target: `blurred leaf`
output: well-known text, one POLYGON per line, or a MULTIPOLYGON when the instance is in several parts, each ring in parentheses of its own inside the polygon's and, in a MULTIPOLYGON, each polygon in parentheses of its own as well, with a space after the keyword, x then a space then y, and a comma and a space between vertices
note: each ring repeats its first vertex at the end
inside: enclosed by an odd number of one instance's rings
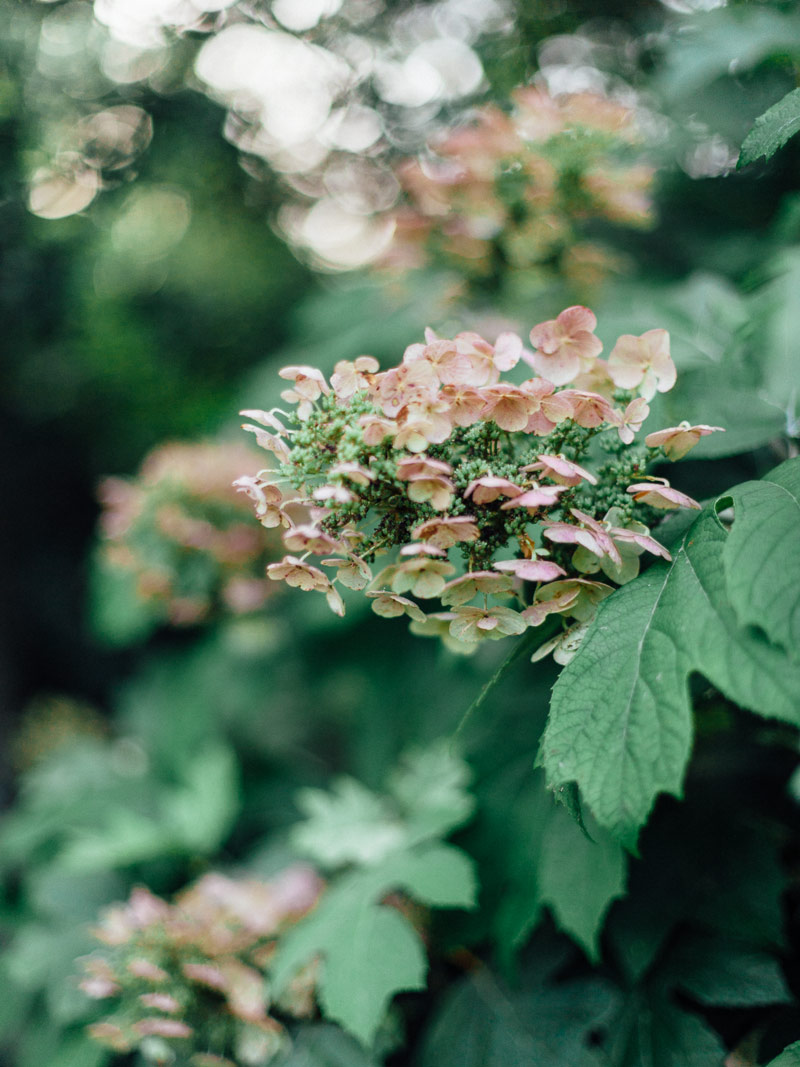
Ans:
POLYGON ((657 84, 668 97, 684 98, 733 69, 739 72, 747 71, 772 54, 785 55, 787 51, 800 51, 800 19, 795 12, 785 12, 776 7, 739 5, 696 14, 684 24, 682 33, 673 35, 669 42, 664 67, 657 79, 657 84))
POLYGON ((800 1042, 796 1042, 786 1048, 775 1059, 771 1060, 767 1067, 800 1067, 800 1042))
POLYGON ((93 632, 102 641, 114 646, 123 646, 144 640, 162 620, 163 614, 156 602, 139 596, 136 589, 136 576, 131 572, 106 564, 97 553, 94 563, 90 570, 90 620, 93 632))
POLYGON ((377 1062, 366 1054, 362 1046, 346 1033, 337 1027, 326 1024, 301 1026, 294 1037, 291 1050, 286 1057, 278 1060, 275 1067, 377 1067, 377 1062))
POLYGON ((168 794, 163 803, 163 819, 185 849, 209 854, 220 846, 231 829, 240 807, 238 762, 232 749, 221 743, 202 750, 187 765, 184 774, 184 785, 168 794))
POLYGON ((657 996, 642 998, 635 995, 626 1007, 616 1027, 612 1026, 609 1047, 609 1063, 615 1067, 689 1067, 719 1067, 725 1055, 725 1048, 715 1032, 699 1018, 675 1007, 667 999, 657 996))
POLYGON ((698 936, 683 944, 670 958, 669 968, 675 979, 675 984, 702 1004, 728 1008, 744 1006, 786 1003, 792 999, 779 965, 775 956, 734 941, 711 936, 698 936))
POLYGON ((475 888, 471 865, 463 853, 447 845, 427 845, 410 851, 398 853, 373 866, 342 876, 324 895, 318 906, 283 938, 270 972, 275 988, 280 992, 298 969, 318 954, 323 956, 323 971, 319 986, 321 1006, 325 1015, 343 1026, 367 1045, 372 1042, 392 996, 398 991, 424 988, 426 965, 425 954, 417 932, 398 910, 377 903, 391 891, 402 890, 417 900, 435 907, 469 907, 474 902, 475 888))
POLYGON ((468 791, 470 772, 468 765, 454 753, 450 740, 444 740, 407 755, 389 781, 389 791, 398 803, 408 821, 410 838, 415 842, 436 836, 443 836, 469 819, 475 807, 475 801, 468 791))
POLYGON ((740 625, 761 628, 769 640, 783 647, 787 655, 795 659, 800 653, 800 505, 800 459, 792 459, 779 466, 760 481, 746 482, 730 492, 734 507, 734 520, 724 547, 723 556, 727 593, 740 625))
POLYGON ((604 980, 594 977, 555 981, 554 973, 565 958, 546 946, 543 951, 537 943, 518 985, 509 987, 484 968, 455 985, 441 1004, 423 1041, 419 1061, 420 1067, 558 1067, 598 1067, 606 1061, 600 1049, 590 1046, 589 1034, 604 1024, 615 999, 615 992, 604 980))
POLYGON ((540 896, 542 903, 550 907, 560 929, 578 941, 591 959, 596 960, 599 953, 598 941, 606 913, 614 900, 624 895, 627 877, 627 859, 621 846, 606 832, 591 822, 585 834, 563 806, 553 804, 544 834, 539 872, 540 896))
POLYGON ((406 842, 406 829, 382 799, 353 779, 342 778, 332 784, 330 790, 307 789, 298 793, 297 804, 307 819, 293 830, 292 838, 297 850, 325 865, 333 867, 352 862, 367 864, 377 863, 406 842))
POLYGON ((740 630, 726 597, 721 555, 727 536, 711 511, 706 511, 693 523, 674 552, 673 563, 656 565, 605 600, 578 654, 562 672, 554 689, 550 715, 542 743, 541 754, 551 788, 575 780, 598 822, 628 847, 634 849, 638 833, 660 791, 680 795, 693 734, 687 677, 698 671, 734 702, 763 715, 796 724, 800 705, 800 672, 775 648, 758 635, 740 630))
POLYGON ((99 825, 72 831, 57 860, 67 870, 83 872, 129 865, 177 853, 206 854, 214 851, 228 833, 239 808, 237 764, 232 751, 219 744, 201 752, 185 766, 183 784, 176 787, 163 787, 157 799, 158 812, 151 815, 119 808, 98 812, 99 825))
POLYGON ((754 127, 744 140, 737 164, 737 169, 762 157, 768 159, 800 130, 800 89, 794 89, 756 119, 754 127))
POLYGON ((759 326, 751 342, 750 358, 760 374, 759 393, 786 415, 787 433, 794 434, 800 433, 800 394, 797 389, 800 378, 800 305, 796 298, 800 281, 800 249, 792 248, 776 257, 769 265, 774 278, 753 294, 751 301, 751 315, 759 326))

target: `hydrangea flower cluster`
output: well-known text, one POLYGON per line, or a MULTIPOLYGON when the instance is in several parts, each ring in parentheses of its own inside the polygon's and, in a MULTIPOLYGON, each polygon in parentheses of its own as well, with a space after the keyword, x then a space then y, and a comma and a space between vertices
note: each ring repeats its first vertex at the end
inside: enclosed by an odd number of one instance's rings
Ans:
POLYGON ((471 650, 482 640, 517 635, 555 614, 571 624, 553 647, 560 658, 569 653, 600 600, 637 575, 643 553, 669 559, 669 553, 649 532, 666 509, 700 506, 663 479, 646 474, 648 463, 683 457, 700 439, 720 427, 682 424, 653 432, 640 445, 636 440, 655 394, 669 390, 677 378, 665 329, 620 337, 604 361, 593 312, 577 305, 530 330, 531 350, 514 333, 503 333, 492 344, 471 331, 446 340, 428 331, 424 342, 408 346, 399 365, 383 372, 369 355, 337 363, 330 380, 312 366, 288 366, 278 373, 292 385, 281 394, 293 411, 244 411, 252 421, 244 425, 275 458, 274 466, 236 484, 253 500, 258 517, 267 527, 281 527, 287 556, 267 568, 270 579, 324 595, 337 614, 345 613, 339 586, 363 591, 381 617, 409 616, 414 633, 442 636, 458 650, 471 650), (392 551, 395 556, 374 572, 375 562, 392 551), (515 370, 518 382, 502 377, 515 370), (433 601, 440 610, 422 610, 433 601))
POLYGON ((627 226, 641 226, 650 223, 652 168, 628 159, 638 138, 634 111, 606 97, 588 92, 553 96, 543 89, 529 85, 513 92, 510 114, 493 105, 477 111, 473 124, 453 131, 438 143, 431 158, 404 162, 397 173, 409 204, 395 215, 395 237, 386 262, 405 268, 418 266, 430 256, 452 263, 470 278, 487 277, 505 267, 541 274, 544 279, 555 273, 583 286, 599 283, 616 265, 615 257, 603 247, 580 237, 583 222, 600 219, 627 226))
POLYGON ((135 479, 108 478, 101 483, 99 494, 103 505, 101 559, 103 566, 133 575, 138 596, 158 608, 169 623, 178 626, 200 623, 218 610, 242 614, 261 608, 272 587, 263 575, 267 560, 274 557, 265 538, 248 520, 249 510, 230 484, 243 468, 254 468, 252 453, 238 443, 201 442, 197 443, 166 443, 149 453, 135 479))
POLYGON ((84 976, 80 986, 87 995, 96 999, 114 998, 117 1010, 89 1027, 92 1038, 121 1054, 137 1049, 148 1063, 183 1062, 195 1067, 260 1067, 271 1062, 289 1043, 288 1031, 277 1016, 301 1019, 315 1014, 316 963, 299 973, 277 1003, 270 1003, 269 966, 280 935, 314 906, 324 885, 311 868, 295 865, 269 881, 231 879, 216 873, 207 874, 170 904, 141 887, 134 889, 127 903, 109 908, 94 935, 107 947, 83 959, 84 976))

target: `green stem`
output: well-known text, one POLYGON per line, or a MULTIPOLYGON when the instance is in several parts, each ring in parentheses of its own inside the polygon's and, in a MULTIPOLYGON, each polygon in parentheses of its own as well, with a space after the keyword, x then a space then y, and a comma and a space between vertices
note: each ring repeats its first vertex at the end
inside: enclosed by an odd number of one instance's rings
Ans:
POLYGON ((477 697, 467 709, 461 719, 452 736, 451 743, 455 742, 472 716, 479 710, 491 691, 516 661, 525 654, 532 653, 556 634, 561 624, 561 618, 549 618, 541 626, 529 629, 520 639, 506 658, 501 663, 489 680, 484 684, 477 697))

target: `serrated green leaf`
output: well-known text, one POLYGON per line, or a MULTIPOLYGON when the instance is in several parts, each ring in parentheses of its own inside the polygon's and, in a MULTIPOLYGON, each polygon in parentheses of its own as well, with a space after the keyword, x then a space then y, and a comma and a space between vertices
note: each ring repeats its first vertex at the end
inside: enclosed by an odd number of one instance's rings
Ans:
POLYGON ((627 875, 627 858, 621 846, 599 827, 590 827, 588 837, 574 821, 564 807, 553 805, 544 835, 538 876, 541 902, 550 908, 559 927, 577 941, 593 961, 598 958, 598 940, 605 916, 613 901, 624 895, 627 875))
POLYGON ((721 556, 727 535, 709 509, 693 523, 674 552, 673 563, 657 565, 604 601, 581 649, 560 676, 553 693, 550 715, 542 743, 541 756, 551 788, 575 780, 598 822, 631 849, 635 847, 638 832, 660 791, 679 796, 693 736, 688 681, 690 674, 699 672, 728 697, 748 710, 796 724, 800 718, 800 671, 759 634, 742 631, 726 598, 721 556))
POLYGON ((342 778, 332 784, 331 790, 306 789, 300 792, 297 799, 297 805, 307 818, 293 830, 292 841, 297 850, 326 866, 335 867, 352 862, 366 864, 378 863, 393 851, 404 846, 408 837, 406 829, 382 798, 351 778, 342 778))
POLYGON ((794 1043, 786 1048, 774 1059, 766 1067, 800 1067, 800 1041, 794 1043))
POLYGON ((323 971, 319 985, 321 1005, 326 1016, 342 1025, 367 1045, 371 1044, 391 998, 396 992, 423 988, 427 964, 421 940, 411 924, 395 909, 377 903, 392 890, 402 890, 421 902, 436 907, 469 907, 474 903, 475 881, 471 861, 452 846, 434 844, 390 856, 382 863, 345 875, 327 891, 319 905, 282 940, 271 970, 272 983, 279 992, 300 967, 318 954, 323 958, 323 971))
POLYGON ((325 1015, 343 1026, 368 1046, 372 1041, 392 996, 399 991, 423 989, 426 970, 425 955, 419 938, 408 921, 395 910, 375 903, 375 885, 370 881, 366 892, 360 872, 346 878, 327 892, 319 906, 290 932, 281 944, 272 969, 272 981, 279 992, 297 969, 317 955, 323 956, 323 970, 319 985, 319 997, 325 1015))
POLYGON ((737 165, 737 169, 761 158, 769 159, 793 136, 800 130, 800 89, 794 89, 756 119, 754 125, 743 142, 737 165))
POLYGON ((781 645, 790 656, 797 657, 800 652, 800 498, 800 459, 791 459, 769 474, 764 480, 744 483, 730 492, 735 511, 734 521, 722 552, 728 596, 740 623, 759 627, 773 643, 781 645))

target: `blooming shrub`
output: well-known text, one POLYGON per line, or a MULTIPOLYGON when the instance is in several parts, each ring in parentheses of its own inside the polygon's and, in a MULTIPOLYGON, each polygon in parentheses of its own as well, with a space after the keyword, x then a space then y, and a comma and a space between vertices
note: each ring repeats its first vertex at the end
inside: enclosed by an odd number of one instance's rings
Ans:
POLYGON ((100 498, 104 508, 101 523, 103 538, 101 561, 108 569, 134 577, 138 598, 162 610, 167 622, 178 627, 201 622, 218 610, 241 614, 261 608, 271 587, 262 574, 270 555, 267 540, 248 522, 242 500, 231 487, 231 481, 246 467, 254 467, 252 454, 238 443, 170 443, 159 446, 146 457, 136 479, 108 478, 100 486, 100 498))
POLYGON ((625 226, 644 226, 653 219, 649 193, 653 173, 650 167, 630 159, 638 134, 634 111, 608 98, 589 92, 551 96, 543 89, 531 85, 514 91, 510 113, 492 105, 478 110, 473 124, 455 130, 434 145, 434 154, 428 159, 406 161, 397 173, 409 203, 395 215, 395 237, 388 253, 388 263, 405 268, 418 266, 428 258, 443 260, 469 277, 478 278, 508 271, 533 271, 545 280, 558 274, 581 286, 595 284, 617 266, 617 258, 602 245, 586 239, 581 232, 585 222, 602 220, 625 226))
POLYGON ((269 1063, 288 1041, 286 1030, 275 1014, 304 1019, 314 1013, 315 964, 297 976, 275 1005, 270 1002, 268 975, 278 936, 315 905, 323 884, 311 868, 299 866, 287 869, 268 883, 254 879, 234 880, 213 872, 178 895, 172 905, 141 887, 134 889, 128 902, 107 910, 95 934, 107 948, 84 959, 83 991, 95 999, 116 998, 119 1010, 90 1027, 91 1037, 119 1053, 138 1049, 146 1059, 155 1063, 171 1062, 179 1052, 195 1067, 229 1067, 232 1055, 238 1064, 254 1067, 269 1063))
POLYGON ((621 337, 603 362, 594 313, 578 305, 531 329, 532 351, 513 333, 502 334, 493 345, 473 332, 446 339, 428 331, 425 342, 408 346, 399 365, 383 372, 369 355, 337 363, 329 383, 316 367, 290 365, 278 373, 293 385, 281 394, 293 411, 245 410, 258 443, 274 455, 278 465, 237 481, 266 527, 282 527, 287 556, 266 568, 270 579, 325 595, 334 613, 345 613, 339 586, 364 592, 377 615, 409 617, 415 633, 441 635, 457 649, 469 651, 482 640, 518 635, 553 615, 572 623, 553 646, 562 663, 575 651, 576 631, 591 621, 598 602, 638 574, 642 553, 671 558, 649 531, 667 509, 700 505, 646 470, 653 461, 682 456, 702 437, 721 427, 682 424, 637 438, 655 393, 668 391, 677 380, 666 330, 621 337), (524 367, 530 376, 516 383, 502 376, 524 367), (396 548, 396 555, 374 574, 374 562, 396 548), (426 614, 418 601, 438 601, 440 609, 426 614))

